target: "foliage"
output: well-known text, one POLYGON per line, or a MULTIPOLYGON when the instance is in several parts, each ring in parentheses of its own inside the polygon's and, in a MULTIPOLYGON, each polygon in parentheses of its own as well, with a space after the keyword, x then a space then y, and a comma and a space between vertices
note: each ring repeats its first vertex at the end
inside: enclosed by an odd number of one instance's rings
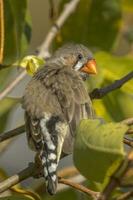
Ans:
POLYGON ((27 9, 27 1, 25 0, 21 1, 13 0, 5 0, 3 1, 4 5, 4 18, 3 16, 4 24, 4 39, 3 37, 4 42, 3 63, 6 64, 11 64, 21 57, 24 53, 27 48, 29 37, 30 32, 29 31, 30 30, 28 18, 27 9))
POLYGON ((92 120, 88 120, 82 120, 79 127, 78 126, 77 131, 74 152, 74 160, 75 164, 78 169, 87 179, 91 181, 102 182, 113 174, 113 173, 117 168, 125 156, 125 154, 122 143, 124 134, 125 134, 128 128, 127 126, 119 123, 111 123, 103 124, 100 119, 92 120))
POLYGON ((42 59, 36 56, 30 55, 31 56, 27 56, 22 59, 19 64, 19 66, 26 69, 28 74, 31 75, 33 75, 38 69, 40 67, 44 65, 44 59, 42 59))
MULTIPOLYGON (((94 1, 88 0, 84 0, 79 3, 77 10, 73 15, 66 23, 64 27, 62 28, 61 33, 62 40, 61 45, 66 42, 69 41, 75 42, 79 42, 86 45, 90 48, 95 50, 98 49, 107 50, 107 51, 111 50, 114 41, 118 33, 120 27, 121 13, 121 2, 118 0, 112 0, 111 4, 109 0, 92 0, 94 1), (73 24, 77 24, 74 27, 73 24), (106 33, 105 35, 105 31, 106 29, 106 33), (77 31, 74 30, 76 29, 77 31), (98 30, 98 35, 97 33, 98 30)), ((62 0, 61 3, 61 9, 63 4, 69 1, 67 0, 62 0)))

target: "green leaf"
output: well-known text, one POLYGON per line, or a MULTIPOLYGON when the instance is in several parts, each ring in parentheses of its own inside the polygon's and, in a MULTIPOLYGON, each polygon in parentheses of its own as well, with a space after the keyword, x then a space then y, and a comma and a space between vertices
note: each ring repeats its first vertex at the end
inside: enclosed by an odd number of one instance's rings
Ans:
POLYGON ((42 197, 42 200, 69 200, 67 199, 72 200, 77 199, 77 194, 73 189, 69 188, 67 190, 63 190, 59 192, 55 195, 54 196, 46 195, 42 197))
MULTIPOLYGON (((67 21, 61 30, 62 42, 65 43, 69 41, 76 42, 84 44, 92 49, 100 49, 110 51, 112 48, 117 35, 120 28, 121 12, 121 1, 119 0, 111 0, 113 1, 107 0, 92 0, 94 1, 88 0, 81 0, 76 10, 73 14, 67 21)), ((60 7, 62 8, 68 0, 62 0, 61 3, 60 7)))
POLYGON ((29 200, 31 199, 22 195, 12 195, 14 196, 2 197, 1 196, 0 200, 29 200))
MULTIPOLYGON (((99 76, 102 76, 103 78, 101 82, 101 85, 105 85, 105 83, 109 83, 119 79, 121 78, 132 71, 133 67, 133 58, 129 56, 121 56, 123 57, 112 56, 111 54, 103 52, 99 52, 95 54, 95 58, 97 62, 98 66, 99 74, 99 76)), ((132 79, 129 81, 120 88, 122 90, 125 92, 133 93, 133 86, 132 88, 133 83, 133 79, 132 79)))
POLYGON ((25 0, 21 1, 15 0, 4 0, 4 26, 5 24, 4 31, 5 32, 4 39, 4 59, 3 64, 7 64, 5 65, 11 64, 17 60, 24 54, 26 49, 27 49, 27 44, 29 43, 29 39, 28 34, 30 34, 30 29, 29 22, 27 19, 27 1, 25 0))
POLYGON ((110 176, 117 168, 125 156, 125 153, 123 147, 123 137, 128 128, 124 125, 119 123, 113 123, 101 124, 101 123, 98 119, 94 120, 90 120, 89 119, 85 120, 82 120, 77 130, 76 141, 75 140, 74 153, 74 161, 75 165, 80 172, 87 178, 90 180, 99 182, 103 182, 104 179, 106 175, 110 176))
POLYGON ((5 126, 8 119, 8 116, 13 107, 17 105, 18 102, 19 104, 20 99, 14 98, 6 98, 0 101, 0 103, 1 107, 0 105, 0 132, 2 132, 5 126))
POLYGON ((129 118, 133 116, 133 108, 132 104, 133 100, 133 96, 125 93, 118 90, 118 91, 113 92, 113 93, 108 95, 102 100, 104 104, 106 111, 111 116, 111 120, 112 119, 116 121, 120 121, 126 118, 129 118))
POLYGON ((133 12, 133 1, 131 0, 123 0, 123 5, 122 3, 123 9, 124 11, 129 12, 133 12))

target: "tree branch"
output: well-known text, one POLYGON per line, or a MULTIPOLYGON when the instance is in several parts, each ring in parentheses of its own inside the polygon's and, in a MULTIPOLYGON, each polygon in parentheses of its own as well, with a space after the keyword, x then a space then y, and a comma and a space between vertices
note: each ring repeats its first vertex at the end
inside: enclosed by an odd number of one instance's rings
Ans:
POLYGON ((69 166, 71 167, 67 167, 62 169, 57 173, 59 177, 71 177, 79 174, 79 171, 73 166, 69 166))
POLYGON ((133 191, 128 191, 130 192, 127 192, 121 195, 121 196, 116 199, 118 200, 129 200, 129 198, 133 196, 133 191))
POLYGON ((55 1, 53 0, 49 0, 50 7, 49 12, 49 16, 52 22, 54 22, 55 19, 57 15, 57 11, 55 1))
POLYGON ((4 133, 0 134, 0 142, 2 142, 8 139, 21 134, 24 132, 25 132, 25 125, 21 125, 23 126, 20 126, 14 129, 4 133))
POLYGON ((133 134, 133 129, 131 128, 129 128, 126 134, 129 135, 129 134, 133 134))
POLYGON ((62 178, 59 178, 58 182, 62 184, 68 185, 69 186, 86 194, 90 196, 94 199, 95 199, 99 196, 99 192, 97 192, 93 191, 82 185, 75 183, 70 180, 62 178))
POLYGON ((16 85, 18 85, 18 83, 22 80, 24 80, 22 79, 26 76, 27 72, 26 71, 22 71, 8 86, 0 93, 0 100, 1 100, 6 96, 13 90, 16 85))
MULTIPOLYGON (((0 193, 2 193, 3 192, 24 180, 25 180, 30 177, 37 177, 35 176, 39 173, 38 172, 37 168, 36 168, 34 163, 30 163, 28 167, 17 174, 12 176, 0 183, 0 193)), ((93 199, 97 199, 95 198, 98 197, 99 193, 91 190, 82 185, 75 183, 74 183, 71 181, 67 179, 61 178, 59 178, 58 182, 62 184, 64 184, 74 188, 82 192, 87 194, 88 195, 93 197, 93 199)))
POLYGON ((80 1, 81 0, 71 0, 70 2, 66 4, 63 11, 59 17, 55 22, 53 26, 51 28, 44 41, 40 47, 39 50, 38 56, 42 57, 46 58, 44 57, 49 57, 49 47, 51 43, 64 23, 67 19, 75 10, 77 6, 80 1))
MULTIPOLYGON (((103 200, 107 200, 111 194, 114 189, 120 184, 120 179, 123 177, 127 170, 133 160, 133 151, 129 153, 128 158, 124 160, 120 166, 113 175, 110 180, 108 184, 103 191, 100 196, 99 193, 91 190, 87 188, 86 187, 76 183, 74 183, 71 181, 67 179, 61 178, 59 178, 59 183, 65 184, 70 186, 89 195, 93 197, 93 199, 103 200)), ((17 184, 24 180, 25 180, 30 177, 32 177, 36 178, 39 173, 38 169, 34 163, 30 163, 28 167, 17 174, 12 176, 0 183, 0 193, 1 193, 12 187, 17 184)))
POLYGON ((100 99, 104 96, 113 91, 121 87, 127 82, 133 78, 133 71, 129 73, 120 79, 115 81, 115 82, 109 85, 99 89, 97 88, 92 91, 89 95, 91 99, 100 99))
POLYGON ((28 167, 21 171, 19 173, 12 176, 1 182, 0 183, 0 193, 1 193, 12 187, 17 184, 24 180, 26 180, 28 178, 33 176, 36 170, 35 171, 35 167, 34 163, 30 163, 28 167))
MULTIPOLYGON (((104 200, 108 200, 113 190, 119 185, 120 181, 120 180, 124 175, 133 160, 133 151, 131 152, 130 152, 128 156, 128 160, 124 160, 121 165, 116 171, 112 177, 111 178, 108 184, 105 188, 101 195, 97 192, 91 190, 82 185, 75 183, 70 180, 62 178, 61 179, 60 177, 58 182, 63 184, 68 185, 73 188, 82 192, 92 197, 94 198, 92 199, 104 200)), ((13 176, 12 176, 0 183, 0 193, 2 193, 3 192, 24 180, 25 180, 30 177, 37 177, 38 172, 39 173, 34 163, 30 163, 28 167, 17 174, 13 176)))
POLYGON ((120 122, 129 126, 133 125, 133 116, 132 118, 128 118, 124 120, 123 120, 120 122))
POLYGON ((127 145, 133 148, 133 140, 131 139, 124 138, 123 142, 127 145))

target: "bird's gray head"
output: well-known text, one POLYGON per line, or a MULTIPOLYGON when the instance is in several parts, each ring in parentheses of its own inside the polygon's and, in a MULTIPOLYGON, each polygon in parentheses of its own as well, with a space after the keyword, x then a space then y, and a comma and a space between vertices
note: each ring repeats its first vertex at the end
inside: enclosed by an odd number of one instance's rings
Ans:
POLYGON ((64 67, 70 67, 72 70, 79 71, 82 78, 85 79, 88 75, 89 74, 95 74, 97 73, 96 68, 96 63, 91 52, 88 48, 81 44, 66 44, 60 48, 53 54, 52 59, 59 63, 64 67))

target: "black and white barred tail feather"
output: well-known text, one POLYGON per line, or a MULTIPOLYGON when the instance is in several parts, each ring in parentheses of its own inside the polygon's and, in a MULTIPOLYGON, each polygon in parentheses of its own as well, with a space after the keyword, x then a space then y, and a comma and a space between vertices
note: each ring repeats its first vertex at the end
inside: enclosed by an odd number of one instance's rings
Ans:
POLYGON ((42 167, 44 172, 43 174, 45 178, 46 182, 47 191, 52 195, 56 193, 58 179, 57 176, 57 172, 56 174, 58 163, 59 161, 62 148, 67 129, 67 125, 57 116, 52 116, 48 114, 45 113, 45 114, 43 118, 34 120, 26 114, 27 121, 26 126, 27 132, 28 142, 31 148, 37 151, 38 159, 41 164, 41 169, 42 167))
POLYGON ((66 136, 67 127, 65 123, 57 116, 51 116, 48 120, 45 114, 45 118, 43 119, 41 119, 40 124, 41 129, 44 136, 44 145, 43 156, 42 161, 44 161, 44 174, 46 181, 47 189, 49 193, 53 195, 54 194, 56 193, 57 185, 58 180, 56 170, 57 172, 57 168, 61 153, 62 147, 64 140, 64 133, 66 136))
POLYGON ((58 133, 56 133, 55 126, 59 119, 57 118, 59 117, 49 117, 45 115, 45 118, 41 119, 40 121, 40 125, 42 133, 44 137, 44 141, 42 153, 42 164, 44 167, 44 176, 46 181, 46 185, 48 192, 52 195, 56 193, 57 183, 57 177, 56 173, 57 167, 57 153, 58 137, 58 133))
POLYGON ((47 191, 52 195, 56 193, 57 183, 58 182, 57 177, 56 171, 57 169, 57 149, 53 144, 51 147, 46 144, 48 143, 44 143, 44 149, 42 150, 41 157, 42 165, 44 169, 44 175, 46 182, 47 191))

